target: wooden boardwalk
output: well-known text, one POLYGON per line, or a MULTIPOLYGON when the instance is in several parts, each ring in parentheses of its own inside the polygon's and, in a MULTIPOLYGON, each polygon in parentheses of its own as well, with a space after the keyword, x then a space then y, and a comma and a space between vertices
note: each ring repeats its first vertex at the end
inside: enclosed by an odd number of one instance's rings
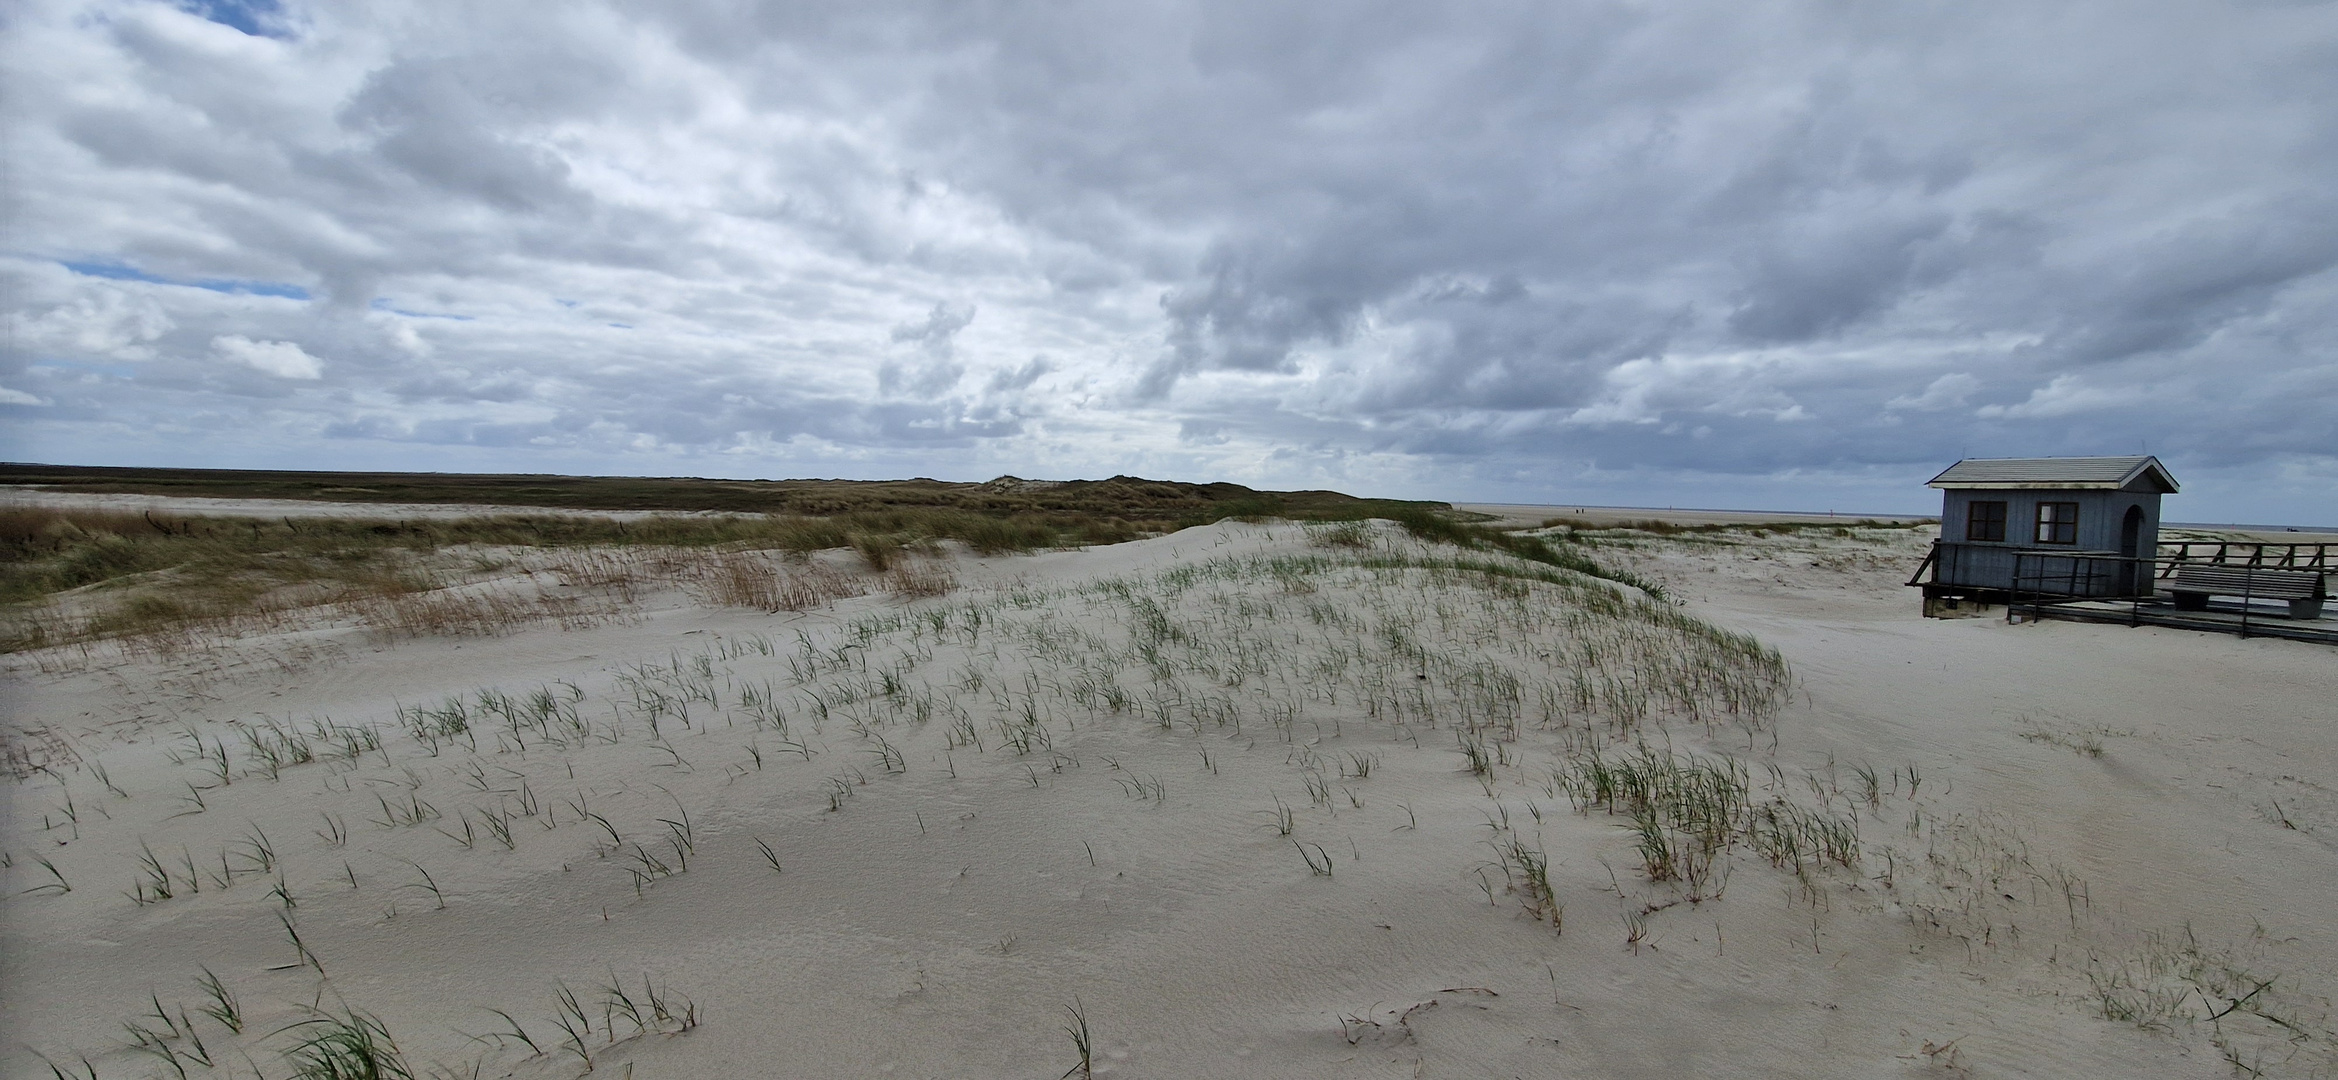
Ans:
POLYGON ((2244 611, 2238 602, 2213 601, 2208 611, 2182 611, 2177 609, 2165 596, 2133 602, 2122 600, 2076 600, 2022 604, 2008 608, 2008 619, 2035 618, 2119 624, 2161 626, 2189 630, 2235 634, 2244 637, 2270 637, 2338 645, 2338 618, 2329 613, 2315 620, 2293 620, 2273 607, 2261 605, 2244 611))

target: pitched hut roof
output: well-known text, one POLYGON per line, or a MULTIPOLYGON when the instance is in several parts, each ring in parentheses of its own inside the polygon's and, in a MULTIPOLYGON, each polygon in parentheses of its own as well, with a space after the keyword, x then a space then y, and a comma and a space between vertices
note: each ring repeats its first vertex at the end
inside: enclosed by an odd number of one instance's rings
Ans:
POLYGON ((2180 488, 2170 473, 2153 456, 1972 459, 1961 460, 1931 480, 1928 486, 1943 489, 2090 489, 2177 492, 2180 488))

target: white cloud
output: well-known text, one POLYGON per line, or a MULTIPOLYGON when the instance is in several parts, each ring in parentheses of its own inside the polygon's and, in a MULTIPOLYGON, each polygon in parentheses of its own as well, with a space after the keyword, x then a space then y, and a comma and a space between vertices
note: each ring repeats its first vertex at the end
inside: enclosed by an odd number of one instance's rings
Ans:
POLYGON ((2042 445, 2121 446, 2139 423, 2167 457, 2332 462, 2338 419, 2326 358, 2338 352, 2338 174, 2337 6, 2291 4, 1897 7, 1847 22, 1825 0, 1637 5, 1578 0, 1384 8, 1159 3, 995 9, 912 0, 777 19, 759 5, 617 0, 519 7, 422 0, 288 4, 275 38, 251 38, 159 0, 22 0, 0 39, 16 200, 0 312, 16 346, 0 379, 56 406, 17 454, 96 445, 185 463, 265 444, 290 465, 688 472, 693 458, 760 475, 1174 472, 1274 484, 1341 483, 1493 497, 1569 466, 1643 480, 1825 469, 1930 475, 1986 419, 2042 445), (2164 73, 2208 62, 2223 75, 2170 96, 2164 73), (120 438, 178 422, 169 448, 120 438))
POLYGON ((221 335, 211 341, 212 350, 222 358, 244 364, 256 370, 282 378, 301 380, 316 380, 323 376, 323 362, 303 350, 298 344, 287 341, 256 341, 241 335, 221 335))
POLYGON ((1903 410, 1936 411, 1961 406, 1983 387, 1981 381, 1968 373, 1954 372, 1935 378, 1921 394, 1896 396, 1884 402, 1887 410, 1903 410))
POLYGON ((374 320, 385 341, 393 348, 412 357, 420 359, 430 357, 434 350, 428 341, 406 320, 390 318, 374 320))
POLYGON ((37 396, 5 387, 0 387, 0 404, 26 406, 48 406, 50 402, 37 396))
POLYGON ((151 344, 177 325, 156 298, 137 294, 126 288, 105 284, 89 287, 77 293, 6 314, 5 319, 18 347, 37 354, 67 355, 142 362, 155 357, 151 344))
POLYGON ((2090 385, 2078 375, 2060 375, 2032 392, 2026 400, 2010 405, 1987 405, 1976 410, 1975 415, 1987 419, 2046 419, 2114 409, 2131 408, 2145 402, 2149 388, 2133 385, 2102 387, 2090 385))
POLYGON ((1673 417, 1716 415, 1739 418, 1761 417, 1780 422, 1795 422, 1815 418, 1777 385, 1785 364, 1777 360, 1736 355, 1692 357, 1676 356, 1628 361, 1607 372, 1604 392, 1593 402, 1566 415, 1569 424, 1657 424, 1673 417))

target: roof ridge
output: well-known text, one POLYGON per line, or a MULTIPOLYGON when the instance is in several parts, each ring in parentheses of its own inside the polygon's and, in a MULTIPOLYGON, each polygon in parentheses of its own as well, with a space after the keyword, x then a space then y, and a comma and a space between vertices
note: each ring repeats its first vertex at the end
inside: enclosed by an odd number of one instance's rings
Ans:
POLYGON ((2169 470, 2152 454, 2045 457, 1966 458, 1958 460, 1931 480, 1928 487, 1972 487, 2118 489, 2127 487, 2141 477, 2151 475, 2155 485, 2171 493, 2180 489, 2169 470))

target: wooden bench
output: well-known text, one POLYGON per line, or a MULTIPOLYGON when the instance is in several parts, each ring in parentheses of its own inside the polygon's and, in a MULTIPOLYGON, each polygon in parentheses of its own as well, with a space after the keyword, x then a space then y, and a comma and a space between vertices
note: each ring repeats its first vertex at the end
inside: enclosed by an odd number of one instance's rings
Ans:
POLYGON ((2287 602, 2291 618, 2305 620, 2319 619, 2327 594, 2324 578, 2319 572, 2225 565, 2179 566, 2169 587, 2178 610, 2206 611, 2211 594, 2287 602))

